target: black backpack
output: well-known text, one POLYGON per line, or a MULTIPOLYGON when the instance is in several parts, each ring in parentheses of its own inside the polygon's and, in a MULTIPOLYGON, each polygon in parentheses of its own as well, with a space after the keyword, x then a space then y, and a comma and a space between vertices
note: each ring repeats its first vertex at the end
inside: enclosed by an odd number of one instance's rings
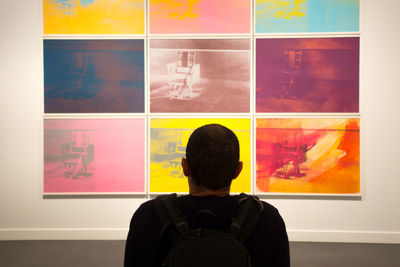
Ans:
MULTIPOLYGON (((237 210, 228 229, 221 231, 217 230, 200 228, 196 229, 190 229, 187 221, 178 204, 176 194, 168 195, 158 196, 155 202, 157 215, 162 225, 161 237, 167 233, 169 240, 173 244, 162 264, 163 267, 195 267, 199 266, 212 267, 240 267, 250 267, 251 263, 249 254, 246 248, 243 244, 253 229, 257 221, 258 216, 263 208, 263 204, 259 201, 257 197, 241 194, 239 198, 239 205, 237 210)), ((199 213, 213 213, 208 210, 200 210, 199 213)))

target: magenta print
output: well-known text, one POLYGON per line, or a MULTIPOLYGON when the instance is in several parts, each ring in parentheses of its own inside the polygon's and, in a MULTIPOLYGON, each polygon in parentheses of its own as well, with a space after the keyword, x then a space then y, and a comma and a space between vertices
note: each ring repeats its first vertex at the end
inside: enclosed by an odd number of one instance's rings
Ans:
POLYGON ((250 112, 250 62, 251 58, 250 39, 151 39, 150 44, 150 111, 157 113, 170 112, 229 113, 245 113, 250 112))
POLYGON ((45 119, 44 124, 44 193, 145 193, 145 120, 141 118, 135 119, 45 119))
POLYGON ((256 112, 311 112, 321 112, 354 113, 359 112, 359 37, 347 37, 345 38, 290 38, 256 39, 256 112))

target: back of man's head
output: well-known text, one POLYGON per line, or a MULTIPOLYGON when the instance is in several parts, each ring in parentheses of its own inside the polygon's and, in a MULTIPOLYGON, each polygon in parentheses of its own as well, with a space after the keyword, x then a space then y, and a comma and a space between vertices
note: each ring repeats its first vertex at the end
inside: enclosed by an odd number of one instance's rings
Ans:
POLYGON ((239 143, 237 137, 230 129, 218 124, 210 124, 201 127, 195 130, 190 137, 186 149, 186 157, 192 181, 194 184, 213 190, 217 190, 229 187, 232 181, 235 177, 239 162, 239 143))

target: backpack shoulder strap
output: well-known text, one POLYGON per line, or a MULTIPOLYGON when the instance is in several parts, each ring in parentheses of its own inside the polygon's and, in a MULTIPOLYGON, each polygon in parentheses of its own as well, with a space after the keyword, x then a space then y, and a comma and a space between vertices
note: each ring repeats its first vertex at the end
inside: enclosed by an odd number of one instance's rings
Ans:
POLYGON ((177 201, 177 194, 171 194, 169 195, 161 195, 156 197, 155 202, 155 206, 157 215, 162 225, 161 237, 170 225, 173 224, 177 230, 179 235, 185 233, 189 232, 189 227, 186 219, 181 210, 177 201))
POLYGON ((263 211, 263 205, 259 199, 255 196, 245 195, 247 194, 242 193, 239 198, 238 203, 239 201, 239 206, 235 214, 232 219, 232 222, 228 230, 230 232, 235 235, 240 242, 244 243, 252 231, 254 227, 257 222, 259 214, 263 211))

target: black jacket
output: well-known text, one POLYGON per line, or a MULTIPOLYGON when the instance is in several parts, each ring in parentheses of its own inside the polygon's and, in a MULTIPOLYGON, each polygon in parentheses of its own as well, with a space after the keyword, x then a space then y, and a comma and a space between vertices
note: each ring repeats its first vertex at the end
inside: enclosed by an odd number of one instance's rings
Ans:
MULTIPOLYGON (((154 267, 159 266, 164 258, 167 254, 171 245, 168 239, 160 237, 162 227, 157 217, 154 200, 150 200, 142 204, 134 214, 131 221, 125 249, 125 267, 154 267)), ((257 223, 245 244, 246 248, 248 249, 253 267, 268 267, 266 266, 286 267, 290 266, 289 245, 285 225, 277 209, 263 201, 264 209, 260 215, 257 223)), ((178 202, 192 227, 200 226, 212 228, 227 227, 230 223, 232 217, 235 213, 238 203, 239 196, 233 196, 219 197, 215 196, 199 197, 188 195, 178 198, 178 202), (195 221, 195 216, 200 209, 208 209, 215 213, 219 219, 218 225, 213 223, 209 225, 203 225, 208 223, 195 221)))

